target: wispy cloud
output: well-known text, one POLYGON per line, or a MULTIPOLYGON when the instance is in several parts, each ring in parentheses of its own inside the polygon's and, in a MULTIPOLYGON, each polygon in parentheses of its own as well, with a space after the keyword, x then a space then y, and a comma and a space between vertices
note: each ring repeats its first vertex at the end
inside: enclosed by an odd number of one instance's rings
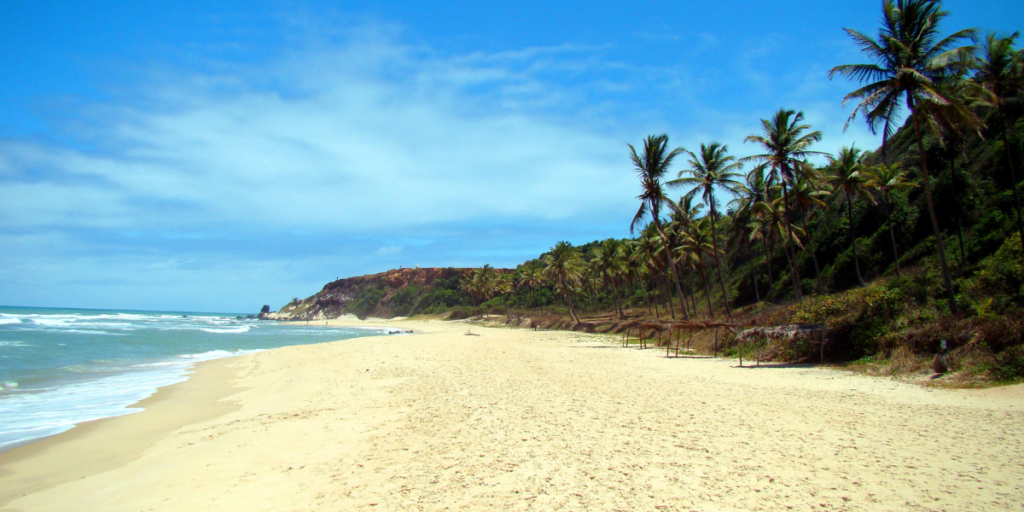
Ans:
POLYGON ((863 125, 841 131, 847 115, 837 106, 842 94, 811 64, 778 76, 759 57, 776 51, 766 39, 765 45, 734 50, 711 34, 690 35, 683 39, 637 36, 648 44, 686 45, 681 58, 664 62, 633 62, 613 45, 564 45, 450 55, 425 45, 409 44, 395 26, 369 24, 318 37, 314 22, 309 37, 271 57, 250 63, 205 59, 193 68, 152 65, 118 86, 105 100, 73 107, 63 141, 0 138, 0 264, 0 302, 66 305, 90 304, 52 301, 73 289, 85 301, 94 283, 121 280, 119 286, 106 286, 110 306, 119 294, 159 286, 184 305, 191 289, 234 290, 207 294, 207 304, 223 303, 230 296, 249 301, 260 287, 287 298, 341 275, 382 270, 405 259, 423 265, 515 264, 564 238, 586 241, 606 236, 623 236, 636 206, 637 183, 626 158, 626 145, 650 133, 670 133, 673 144, 691 148, 714 139, 728 144, 737 157, 752 152, 741 140, 758 128, 757 120, 781 106, 805 110, 809 121, 826 134, 822 150, 833 151, 865 136, 863 125), (721 66, 698 67, 686 59, 710 48, 733 55, 715 60, 721 66), (737 86, 728 80, 738 74, 757 78, 737 86), (778 106, 753 101, 767 94, 778 106))
POLYGON ((89 152, 15 141, 2 142, 0 168, 6 185, 0 192, 0 214, 15 225, 139 226, 175 224, 183 229, 221 224, 252 223, 284 229, 295 224, 350 230, 368 230, 486 218, 561 218, 580 215, 622 200, 613 191, 630 177, 621 172, 621 140, 526 108, 502 108, 501 98, 513 97, 557 97, 562 93, 530 77, 530 72, 502 67, 500 62, 533 58, 550 53, 537 49, 476 59, 448 59, 418 55, 416 50, 389 40, 366 40, 316 53, 296 53, 283 60, 256 67, 237 67, 221 74, 164 74, 139 84, 134 103, 94 107, 91 138, 104 152, 89 152), (472 62, 485 60, 497 63, 479 67, 472 62))

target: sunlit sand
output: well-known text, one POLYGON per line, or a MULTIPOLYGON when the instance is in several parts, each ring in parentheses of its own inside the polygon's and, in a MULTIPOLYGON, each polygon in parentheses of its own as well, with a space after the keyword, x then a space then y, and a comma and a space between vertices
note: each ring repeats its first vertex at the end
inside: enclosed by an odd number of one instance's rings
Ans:
POLYGON ((397 510, 966 510, 1019 510, 1024 502, 1024 391, 1021 386, 987 390, 933 390, 910 384, 808 367, 737 368, 735 360, 666 358, 661 350, 622 349, 616 338, 572 333, 471 327, 476 336, 465 336, 467 325, 403 320, 390 325, 417 330, 415 335, 377 337, 282 349, 202 364, 191 381, 160 391, 141 413, 100 422, 0 455, 0 502, 3 510, 397 510))

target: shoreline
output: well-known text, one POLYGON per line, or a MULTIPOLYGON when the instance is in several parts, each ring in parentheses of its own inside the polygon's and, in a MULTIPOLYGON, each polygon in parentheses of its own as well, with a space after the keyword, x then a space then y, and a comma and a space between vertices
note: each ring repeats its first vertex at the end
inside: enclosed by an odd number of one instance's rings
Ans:
POLYGON ((472 327, 482 336, 464 337, 465 325, 435 321, 331 320, 337 326, 412 328, 418 336, 381 336, 283 348, 196 364, 189 380, 163 388, 139 404, 145 411, 82 424, 71 430, 0 454, 0 510, 58 510, 74 502, 80 510, 194 509, 255 510, 316 508, 386 510, 457 508, 570 509, 640 509, 735 510, 828 504, 837 508, 899 509, 906 503, 938 508, 1013 510, 1024 501, 1024 470, 1017 462, 1024 453, 1024 386, 978 390, 938 390, 819 368, 737 368, 734 361, 721 359, 665 359, 655 350, 619 349, 611 338, 568 332, 472 327))
POLYGON ((0 488, 0 508, 23 495, 40 492, 58 485, 123 466, 136 459, 153 441, 182 426, 223 415, 234 408, 232 404, 218 401, 229 395, 231 372, 227 367, 233 357, 196 362, 185 381, 158 388, 155 393, 128 407, 144 409, 140 412, 83 422, 64 432, 30 441, 0 453, 0 481, 5 482, 0 488), (52 460, 62 461, 60 471, 53 471, 52 460), (115 445, 116 449, 102 449, 115 445))

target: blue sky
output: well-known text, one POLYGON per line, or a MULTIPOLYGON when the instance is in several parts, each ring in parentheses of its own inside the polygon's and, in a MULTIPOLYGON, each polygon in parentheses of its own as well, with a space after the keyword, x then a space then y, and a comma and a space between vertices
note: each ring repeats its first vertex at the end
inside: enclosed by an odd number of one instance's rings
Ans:
MULTIPOLYGON (((280 2, 276 1, 95 2, 13 1, 0 3, 0 245, 0 305, 247 312, 315 293, 329 280, 405 266, 514 266, 565 239, 574 243, 627 235, 639 190, 625 147, 649 134, 668 133, 671 144, 691 148, 717 139, 739 158, 755 151, 741 140, 780 106, 800 110, 825 137, 817 149, 832 152, 852 143, 871 149, 879 143, 859 122, 842 131, 851 108, 839 105, 854 84, 825 76, 831 66, 864 61, 842 31, 845 26, 875 34, 881 2, 644 2, 514 2, 280 2)), ((948 0, 946 30, 974 27, 1006 33, 1021 29, 1019 2, 948 0)))

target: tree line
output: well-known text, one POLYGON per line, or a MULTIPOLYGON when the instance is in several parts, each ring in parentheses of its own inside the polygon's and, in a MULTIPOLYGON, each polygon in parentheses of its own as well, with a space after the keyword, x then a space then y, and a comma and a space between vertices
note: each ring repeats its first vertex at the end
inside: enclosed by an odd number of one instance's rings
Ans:
POLYGON ((753 154, 737 158, 723 143, 711 141, 691 150, 670 147, 668 135, 650 135, 627 153, 640 184, 639 207, 629 227, 631 238, 610 239, 580 247, 561 241, 538 259, 521 264, 514 273, 500 273, 487 266, 464 276, 462 287, 476 305, 501 303, 506 306, 543 307, 551 300, 541 288, 559 295, 573 320, 579 322, 580 305, 605 306, 624 317, 627 307, 646 307, 651 314, 684 318, 732 316, 734 309, 754 302, 801 301, 806 294, 820 295, 866 284, 863 259, 873 274, 903 277, 902 261, 924 268, 918 271, 941 280, 937 290, 952 315, 960 314, 970 297, 958 296, 973 267, 967 260, 982 261, 1011 239, 1024 249, 1024 230, 1019 196, 1018 135, 1024 79, 1024 53, 1014 48, 1018 33, 1002 36, 965 28, 943 36, 939 28, 949 15, 936 0, 887 0, 882 3, 882 22, 875 37, 853 29, 844 29, 868 62, 835 66, 828 76, 846 78, 860 85, 841 100, 856 105, 846 125, 861 120, 882 137, 882 146, 872 153, 850 145, 831 155, 815 149, 823 135, 807 123, 802 112, 782 107, 743 140, 753 154), (954 233, 958 241, 953 251, 946 242, 954 233))

